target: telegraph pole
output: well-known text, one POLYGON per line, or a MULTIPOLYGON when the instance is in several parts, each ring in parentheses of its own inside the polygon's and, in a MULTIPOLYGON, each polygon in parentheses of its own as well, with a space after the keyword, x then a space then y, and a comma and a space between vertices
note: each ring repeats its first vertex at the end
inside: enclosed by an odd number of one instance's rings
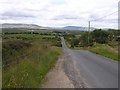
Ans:
POLYGON ((88 31, 88 46, 89 48, 90 38, 90 34, 89 36, 90 32, 90 22, 89 20, 88 31))

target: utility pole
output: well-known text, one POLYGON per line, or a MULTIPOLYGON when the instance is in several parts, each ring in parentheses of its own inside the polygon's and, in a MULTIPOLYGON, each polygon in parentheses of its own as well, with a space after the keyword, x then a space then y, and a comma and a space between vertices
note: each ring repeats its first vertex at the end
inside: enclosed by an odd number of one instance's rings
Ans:
POLYGON ((31 30, 31 34, 33 34, 34 30, 31 30))
POLYGON ((90 32, 90 22, 89 20, 88 31, 88 46, 89 48, 90 38, 90 34, 89 36, 90 32))

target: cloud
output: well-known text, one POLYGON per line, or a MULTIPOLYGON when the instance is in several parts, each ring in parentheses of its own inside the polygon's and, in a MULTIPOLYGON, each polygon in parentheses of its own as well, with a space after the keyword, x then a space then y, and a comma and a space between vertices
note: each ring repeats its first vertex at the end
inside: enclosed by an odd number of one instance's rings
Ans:
MULTIPOLYGON (((0 13, 1 17, 0 22, 4 23, 7 22, 13 22, 30 23, 34 23, 39 25, 48 26, 60 26, 71 25, 88 26, 88 21, 91 20, 95 20, 99 18, 109 14, 115 11, 117 11, 118 7, 118 1, 120 0, 28 0, 0 0, 0 13)), ((117 28, 117 13, 115 13, 115 14, 94 22, 92 22, 95 27, 113 27, 117 28), (107 25, 104 23, 108 22, 107 25)))
POLYGON ((58 15, 60 16, 56 16, 56 17, 52 19, 55 20, 75 20, 82 19, 82 18, 74 16, 66 15, 58 15))
POLYGON ((8 12, 4 12, 2 15, 2 19, 6 20, 7 19, 12 19, 17 18, 15 19, 20 18, 34 18, 36 16, 32 15, 29 15, 28 13, 16 11, 17 12, 9 11, 8 12))

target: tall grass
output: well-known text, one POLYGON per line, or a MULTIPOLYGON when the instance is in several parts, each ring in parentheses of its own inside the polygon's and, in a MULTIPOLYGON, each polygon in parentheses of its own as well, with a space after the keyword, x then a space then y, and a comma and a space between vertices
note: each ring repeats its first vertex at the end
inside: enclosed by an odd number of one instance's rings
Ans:
POLYGON ((108 45, 102 44, 98 44, 94 46, 89 48, 88 50, 89 50, 94 53, 102 55, 108 58, 111 58, 113 60, 118 61, 118 51, 112 47, 108 45))
POLYGON ((66 40, 66 45, 70 48, 76 50, 87 50, 94 53, 101 55, 116 61, 119 61, 118 56, 118 42, 111 42, 108 44, 96 44, 92 46, 88 47, 79 47, 81 46, 77 47, 73 47, 75 48, 70 47, 70 43, 66 40))
MULTIPOLYGON (((48 42, 45 41, 44 42, 42 42, 40 40, 35 40, 31 42, 31 46, 28 48, 29 47, 21 48, 22 51, 24 54, 30 54, 25 56, 25 57, 20 57, 15 59, 19 59, 19 63, 16 64, 16 63, 9 66, 8 68, 5 69, 3 69, 3 81, 2 81, 2 86, 3 86, 3 88, 39 88, 41 86, 42 82, 44 80, 44 78, 47 72, 53 67, 60 54, 61 54, 61 48, 55 47, 55 46, 51 46, 48 42)), ((16 53, 18 52, 19 53, 19 51, 16 50, 16 53)), ((9 56, 10 57, 13 58, 13 56, 9 56)), ((17 57, 17 53, 16 56, 14 56, 14 57, 17 57)), ((19 45, 18 46, 19 46, 19 45)), ((19 55, 19 54, 18 54, 19 55)))

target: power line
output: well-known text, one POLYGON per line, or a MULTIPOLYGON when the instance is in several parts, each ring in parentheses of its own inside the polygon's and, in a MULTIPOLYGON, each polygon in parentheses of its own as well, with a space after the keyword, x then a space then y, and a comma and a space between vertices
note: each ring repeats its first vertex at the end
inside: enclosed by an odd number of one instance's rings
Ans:
POLYGON ((102 19, 109 16, 113 15, 113 14, 118 12, 119 11, 120 11, 119 9, 118 11, 116 11, 107 15, 104 16, 97 19, 91 20, 92 21, 96 21, 100 19, 102 19))
POLYGON ((91 26, 91 21, 96 21, 103 18, 107 17, 114 14, 115 13, 117 13, 119 11, 120 11, 120 10, 119 10, 118 10, 114 12, 104 16, 97 19, 96 19, 89 21, 88 29, 88 46, 89 48, 90 39, 89 38, 90 38, 89 34, 91 26))

